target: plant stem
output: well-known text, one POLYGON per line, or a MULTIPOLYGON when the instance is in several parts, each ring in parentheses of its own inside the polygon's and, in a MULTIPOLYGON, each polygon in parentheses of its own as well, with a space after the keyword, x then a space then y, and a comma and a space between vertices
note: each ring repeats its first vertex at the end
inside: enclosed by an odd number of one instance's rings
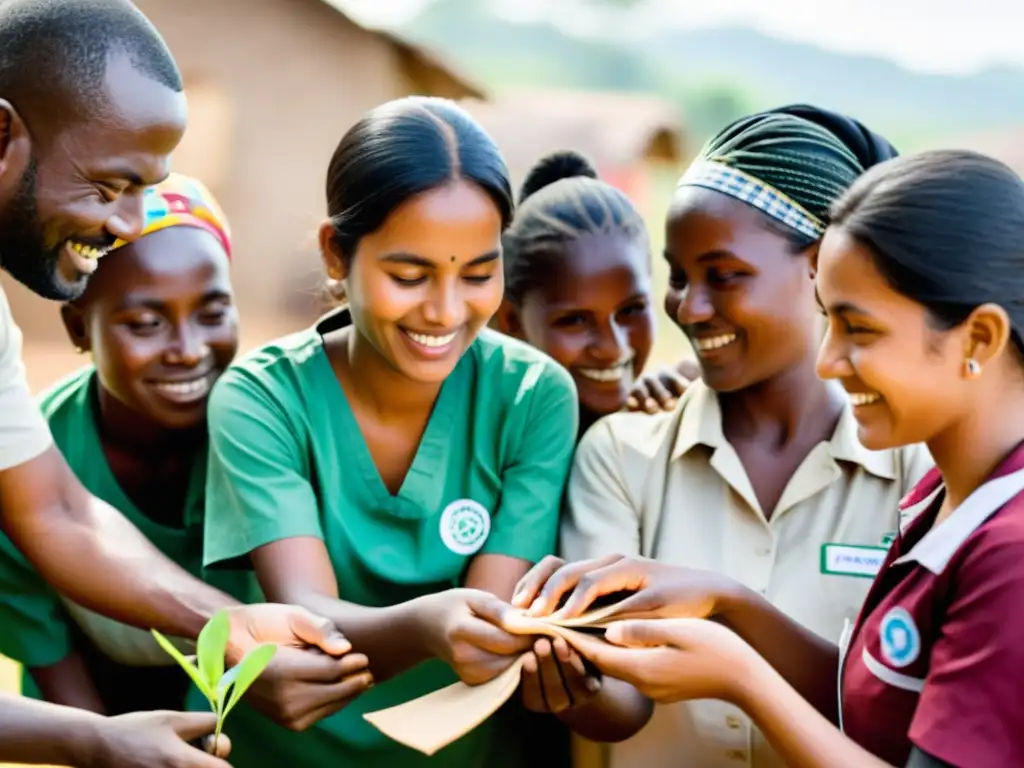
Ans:
POLYGON ((218 713, 218 718, 217 722, 214 736, 213 749, 213 754, 216 756, 218 752, 218 746, 219 738, 222 728, 223 723, 223 719, 218 713))

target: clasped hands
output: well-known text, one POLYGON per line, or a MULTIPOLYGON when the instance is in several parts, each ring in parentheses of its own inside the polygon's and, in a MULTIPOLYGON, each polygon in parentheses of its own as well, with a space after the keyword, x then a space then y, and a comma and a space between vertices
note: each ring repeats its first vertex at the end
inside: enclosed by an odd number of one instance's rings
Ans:
POLYGON ((466 608, 460 611, 438 611, 438 621, 447 621, 441 635, 446 640, 435 650, 467 684, 480 684, 497 676, 525 653, 520 690, 524 705, 530 710, 557 714, 582 705, 601 693, 603 675, 626 681, 655 701, 665 702, 699 698, 713 698, 736 702, 740 697, 746 669, 758 657, 746 643, 719 622, 705 620, 721 614, 738 585, 715 573, 664 565, 645 558, 629 558, 616 555, 571 564, 552 556, 538 563, 518 584, 510 605, 482 591, 459 590, 434 596, 441 600, 460 592, 466 608), (615 603, 602 638, 588 633, 568 632, 571 643, 562 638, 538 638, 522 620, 523 615, 561 620, 585 614, 598 599, 626 594, 615 603))
MULTIPOLYGON (((533 567, 518 584, 510 604, 485 591, 454 589, 416 599, 416 625, 429 654, 449 664, 463 682, 473 686, 494 679, 524 655, 520 689, 524 706, 533 711, 558 714, 583 705, 601 693, 603 674, 629 683, 654 701, 712 698, 737 702, 757 654, 742 640, 719 622, 706 620, 723 614, 738 585, 715 573, 665 565, 646 558, 613 556, 571 563, 550 556, 533 567), (582 616, 599 598, 627 594, 614 605, 603 638, 580 632, 565 632, 567 637, 539 638, 523 615, 561 620, 582 616)), ((337 710, 372 684, 366 655, 351 652, 351 645, 330 623, 298 608, 248 605, 233 621, 234 634, 256 642, 282 642, 284 647, 248 698, 261 710, 292 729, 301 730, 337 710)))

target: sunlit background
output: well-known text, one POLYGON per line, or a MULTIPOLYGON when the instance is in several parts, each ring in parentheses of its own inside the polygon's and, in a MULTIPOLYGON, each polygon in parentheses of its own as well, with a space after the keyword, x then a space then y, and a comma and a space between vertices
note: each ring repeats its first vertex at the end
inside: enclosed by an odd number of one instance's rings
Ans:
MULTIPOLYGON (((299 328, 320 312, 320 272, 313 233, 323 212, 323 179, 330 154, 344 131, 370 106, 413 92, 461 99, 500 142, 517 183, 536 158, 554 149, 571 148, 588 155, 605 178, 631 194, 650 220, 660 293, 665 277, 660 261, 662 212, 677 176, 705 139, 729 120, 751 111, 800 100, 849 113, 886 136, 904 152, 939 146, 967 147, 993 154, 1019 170, 1024 167, 1024 4, 1007 0, 717 0, 705 3, 658 0, 139 0, 138 4, 164 34, 181 65, 190 104, 190 128, 174 162, 177 170, 203 178, 225 207, 235 233, 234 275, 246 347, 299 328)), ((56 308, 4 280, 17 318, 26 332, 26 362, 35 389, 84 363, 62 336, 56 308)), ((687 352, 679 333, 663 320, 655 358, 672 362, 687 352)))

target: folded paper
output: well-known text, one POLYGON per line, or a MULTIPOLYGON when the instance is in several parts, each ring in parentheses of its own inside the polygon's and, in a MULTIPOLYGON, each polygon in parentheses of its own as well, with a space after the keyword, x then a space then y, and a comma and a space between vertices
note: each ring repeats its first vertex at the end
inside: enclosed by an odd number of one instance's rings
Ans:
MULTIPOLYGON (((364 714, 364 718, 393 740, 428 755, 432 755, 480 725, 506 702, 518 688, 525 657, 525 653, 500 675, 486 683, 472 686, 459 682, 396 706, 364 714)), ((574 618, 562 619, 556 614, 545 617, 534 617, 516 613, 507 620, 505 627, 510 633, 564 638, 571 646, 603 641, 582 634, 574 629, 603 629, 614 620, 610 618, 617 608, 613 605, 574 618)))

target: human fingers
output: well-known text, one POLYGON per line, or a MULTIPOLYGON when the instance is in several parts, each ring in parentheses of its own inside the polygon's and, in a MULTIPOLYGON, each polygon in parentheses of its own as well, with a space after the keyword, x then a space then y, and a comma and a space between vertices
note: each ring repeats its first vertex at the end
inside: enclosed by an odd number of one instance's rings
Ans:
POLYGON ((300 607, 294 606, 286 606, 289 611, 288 619, 290 627, 298 640, 310 646, 318 648, 325 653, 334 656, 340 656, 349 652, 352 648, 351 642, 347 639, 332 621, 300 607))
POLYGON ((541 713, 547 712, 539 671, 539 662, 536 655, 531 652, 524 657, 521 680, 521 691, 523 706, 530 711, 541 713))
POLYGON ((676 396, 672 393, 667 385, 667 381, 672 378, 665 372, 653 377, 648 381, 649 397, 655 401, 658 411, 668 411, 674 409, 676 402, 676 396))
POLYGON ((559 661, 554 652, 551 641, 547 639, 539 639, 534 646, 534 653, 538 661, 539 675, 544 698, 549 712, 558 713, 570 708, 574 704, 560 668, 559 661))
MULTIPOLYGON (((564 596, 574 590, 583 578, 591 572, 602 569, 623 559, 623 555, 613 554, 604 557, 564 564, 547 579, 536 598, 530 605, 528 613, 534 616, 548 615, 556 612, 561 616, 574 616, 583 612, 580 608, 574 613, 568 613, 565 608, 557 610, 564 596)), ((581 607, 586 608, 589 604, 581 607)))
POLYGON ((565 564, 564 560, 552 555, 548 555, 530 569, 516 585, 511 602, 515 607, 526 608, 535 600, 540 590, 552 575, 556 572, 565 564))
POLYGON ((648 575, 652 566, 651 560, 636 558, 626 558, 620 555, 615 555, 600 561, 590 561, 593 565, 586 567, 581 567, 562 576, 556 574, 548 583, 554 582, 552 590, 568 591, 567 586, 571 584, 571 592, 562 607, 552 615, 560 619, 572 618, 583 614, 599 598, 622 592, 635 592, 640 590, 646 585, 648 575))
POLYGON ((350 704, 355 698, 373 687, 373 677, 369 671, 363 671, 329 686, 323 686, 306 701, 304 709, 289 726, 291 730, 299 732, 306 730, 321 720, 339 711, 350 704))

